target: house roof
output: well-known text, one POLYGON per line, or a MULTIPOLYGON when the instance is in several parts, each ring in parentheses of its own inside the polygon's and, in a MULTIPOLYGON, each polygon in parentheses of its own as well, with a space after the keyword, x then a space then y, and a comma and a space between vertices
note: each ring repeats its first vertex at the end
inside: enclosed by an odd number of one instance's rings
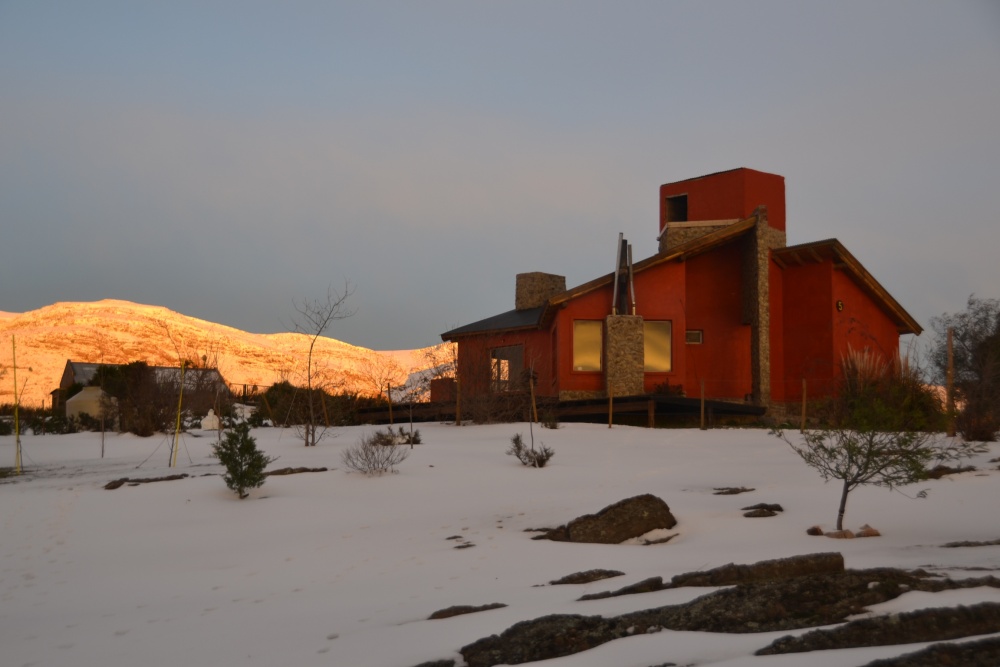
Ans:
POLYGON ((800 265, 831 260, 835 267, 844 271, 894 320, 900 334, 920 334, 923 329, 917 322, 864 267, 837 239, 829 239, 820 241, 785 247, 772 251, 772 260, 781 267, 800 265))
MULTIPOLYGON (((753 216, 746 219, 737 221, 723 228, 656 254, 633 265, 633 272, 637 273, 669 261, 682 261, 729 242, 753 229, 758 217, 753 216)), ((549 302, 550 305, 557 305, 571 300, 600 288, 613 284, 614 271, 552 297, 549 302)))
MULTIPOLYGON (((845 270, 851 277, 894 320, 900 334, 921 334, 922 328, 913 318, 837 239, 819 241, 772 250, 772 258, 780 267, 832 260, 835 267, 845 270)), ((442 334, 442 339, 449 340, 465 335, 490 332, 495 333, 515 330, 536 328, 544 323, 555 309, 564 303, 613 284, 614 276, 612 272, 567 290, 550 298, 546 306, 520 311, 514 310, 469 324, 442 334)), ((755 215, 659 253, 634 264, 633 270, 636 274, 669 261, 682 261, 731 242, 753 230, 759 219, 755 215)))
POLYGON ((95 363, 76 362, 68 359, 67 366, 72 370, 73 378, 73 382, 85 385, 93 378, 101 364, 95 363))
POLYGON ((540 306, 535 308, 520 310, 513 310, 466 325, 441 334, 443 340, 450 340, 458 336, 488 332, 496 332, 536 328, 540 323, 546 307, 540 306))
MULTIPOLYGON (((612 272, 551 297, 547 305, 521 311, 513 310, 466 325, 441 334, 442 340, 452 340, 461 336, 488 332, 497 333, 516 330, 536 328, 542 324, 552 309, 568 301, 613 283, 614 276, 612 272)), ((666 252, 660 253, 634 264, 633 270, 637 273, 667 261, 684 259, 707 251, 732 240, 752 229, 758 220, 755 216, 734 223, 724 228, 675 247, 666 252)))

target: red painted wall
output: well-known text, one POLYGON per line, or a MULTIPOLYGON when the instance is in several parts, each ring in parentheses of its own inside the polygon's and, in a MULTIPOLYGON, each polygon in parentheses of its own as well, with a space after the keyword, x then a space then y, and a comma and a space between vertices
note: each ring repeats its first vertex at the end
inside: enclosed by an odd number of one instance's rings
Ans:
POLYGON ((536 385, 540 395, 547 395, 546 388, 550 391, 554 384, 551 369, 551 341, 548 330, 531 330, 489 335, 463 337, 458 340, 458 372, 461 384, 460 390, 463 396, 468 396, 490 392, 491 365, 490 352, 493 348, 515 345, 524 345, 523 370, 533 366, 538 377, 536 385))
MULTIPOLYGON (((635 275, 636 313, 649 320, 670 320, 672 324, 672 370, 668 373, 645 373, 644 390, 651 392, 657 385, 667 382, 673 385, 681 385, 685 377, 684 342, 685 320, 685 268, 683 263, 673 262, 652 267, 635 275)), ((557 315, 556 328, 559 373, 556 391, 605 391, 604 372, 581 372, 572 370, 573 320, 604 320, 611 311, 612 287, 608 286, 568 302, 557 315)))
POLYGON ((840 368, 840 360, 848 352, 848 346, 858 351, 868 348, 879 353, 888 360, 893 360, 898 352, 899 336, 897 327, 886 315, 844 271, 834 270, 832 277, 834 312, 833 321, 834 343, 834 360, 837 370, 837 377, 841 377, 840 368), (842 310, 837 309, 837 301, 842 303, 842 310))
POLYGON ((703 345, 685 345, 687 369, 685 388, 687 396, 700 396, 700 382, 704 378, 706 397, 741 400, 752 391, 750 326, 743 324, 742 293, 742 270, 741 245, 733 243, 686 260, 687 329, 704 330, 703 345))
POLYGON ((759 205, 767 205, 769 225, 774 229, 785 230, 785 200, 784 177, 744 168, 719 173, 662 185, 660 189, 660 231, 666 223, 666 197, 686 194, 688 198, 688 221, 700 221, 748 218, 759 205))
POLYGON ((783 339, 785 367, 785 401, 801 400, 802 378, 806 378, 808 398, 816 398, 830 394, 834 387, 834 376, 833 351, 834 347, 832 286, 833 276, 832 262, 828 260, 821 263, 785 267, 783 279, 783 339))

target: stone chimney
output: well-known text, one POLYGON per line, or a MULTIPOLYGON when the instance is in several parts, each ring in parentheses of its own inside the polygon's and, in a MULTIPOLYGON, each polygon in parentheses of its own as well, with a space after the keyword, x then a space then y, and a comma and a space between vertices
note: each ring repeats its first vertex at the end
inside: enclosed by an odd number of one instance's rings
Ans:
POLYGON ((525 310, 545 305, 551 297, 566 291, 566 278, 562 276, 540 272, 516 274, 516 282, 515 305, 516 310, 525 310))

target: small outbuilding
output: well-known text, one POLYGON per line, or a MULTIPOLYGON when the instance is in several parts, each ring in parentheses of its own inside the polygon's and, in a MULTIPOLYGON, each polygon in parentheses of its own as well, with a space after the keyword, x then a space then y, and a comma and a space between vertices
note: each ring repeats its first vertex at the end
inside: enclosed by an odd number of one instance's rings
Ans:
POLYGON ((108 399, 100 387, 85 387, 80 391, 65 401, 66 417, 79 419, 81 414, 86 414, 94 418, 100 418, 104 409, 104 402, 108 399))

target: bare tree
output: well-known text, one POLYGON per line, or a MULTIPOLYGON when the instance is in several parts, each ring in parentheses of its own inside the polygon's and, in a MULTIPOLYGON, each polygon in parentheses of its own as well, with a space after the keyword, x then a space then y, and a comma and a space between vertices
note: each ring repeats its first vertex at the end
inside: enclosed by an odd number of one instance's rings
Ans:
POLYGON ((407 379, 407 374, 396 360, 391 356, 374 350, 372 353, 365 355, 357 367, 357 371, 364 383, 368 392, 378 397, 390 386, 399 388, 407 379))
POLYGON ((995 441, 1000 430, 1000 300, 981 298, 971 295, 964 311, 931 318, 931 324, 937 336, 930 353, 930 359, 940 382, 946 379, 948 368, 947 331, 951 329, 954 335, 954 374, 957 397, 962 407, 957 420, 959 430, 966 440, 995 441))
POLYGON ((316 342, 335 321, 351 317, 356 311, 347 307, 348 298, 354 293, 354 286, 345 279, 342 291, 336 291, 329 285, 324 299, 306 300, 292 302, 298 315, 293 320, 293 327, 296 332, 310 337, 306 367, 308 418, 303 430, 303 434, 305 446, 315 446, 321 437, 323 432, 318 428, 318 419, 314 387, 314 370, 313 355, 316 342))

